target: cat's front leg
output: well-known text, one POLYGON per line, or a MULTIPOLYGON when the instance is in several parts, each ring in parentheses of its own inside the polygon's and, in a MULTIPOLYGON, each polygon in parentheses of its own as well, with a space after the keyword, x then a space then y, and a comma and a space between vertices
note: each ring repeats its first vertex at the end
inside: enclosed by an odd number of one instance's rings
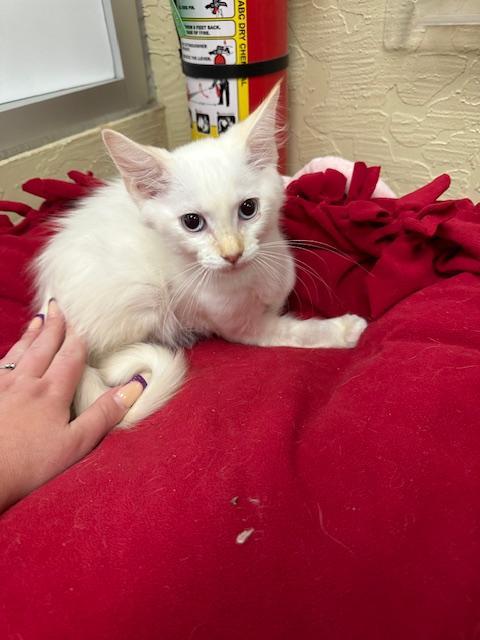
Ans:
POLYGON ((270 313, 266 313, 259 317, 255 323, 250 323, 232 334, 222 336, 229 340, 259 346, 280 346, 304 348, 352 348, 356 345, 367 324, 363 318, 350 314, 324 320, 316 319, 300 320, 290 315, 278 316, 270 313))

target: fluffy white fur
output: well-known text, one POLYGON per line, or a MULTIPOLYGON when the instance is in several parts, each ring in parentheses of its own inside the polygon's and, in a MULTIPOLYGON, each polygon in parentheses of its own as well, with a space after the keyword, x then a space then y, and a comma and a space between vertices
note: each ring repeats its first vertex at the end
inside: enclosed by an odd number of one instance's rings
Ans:
POLYGON ((181 345, 191 344, 198 335, 218 334, 227 340, 263 346, 320 347, 353 347, 367 323, 353 314, 334 319, 301 321, 280 312, 294 283, 294 262, 277 223, 283 199, 283 184, 276 168, 275 120, 278 86, 255 113, 217 139, 207 139, 181 147, 173 152, 141 146, 112 131, 104 131, 104 141, 122 177, 87 198, 61 221, 57 232, 36 262, 38 291, 37 305, 45 310, 48 300, 55 296, 68 321, 89 343, 89 363, 74 400, 77 413, 91 404, 107 387, 126 382, 136 373, 141 373, 150 383, 121 425, 128 426, 158 409, 180 386, 187 371, 181 345), (198 232, 187 231, 181 223, 181 215, 198 212, 206 221, 206 227, 198 232), (259 209, 251 220, 240 219, 239 206, 247 199, 255 199, 259 209))

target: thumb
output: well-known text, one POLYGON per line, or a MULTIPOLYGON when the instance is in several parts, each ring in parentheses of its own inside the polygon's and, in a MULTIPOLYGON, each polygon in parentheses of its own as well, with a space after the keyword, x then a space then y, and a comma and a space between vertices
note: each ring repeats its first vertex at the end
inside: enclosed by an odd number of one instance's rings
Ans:
POLYGON ((138 399, 148 385, 144 378, 137 374, 124 386, 115 388, 108 391, 101 396, 79 416, 70 423, 71 432, 75 442, 75 449, 79 459, 89 453, 110 430, 121 421, 127 412, 138 399))

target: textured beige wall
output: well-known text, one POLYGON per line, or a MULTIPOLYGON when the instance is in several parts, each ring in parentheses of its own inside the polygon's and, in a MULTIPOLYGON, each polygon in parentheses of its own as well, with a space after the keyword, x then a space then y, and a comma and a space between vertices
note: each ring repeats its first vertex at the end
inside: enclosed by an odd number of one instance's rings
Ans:
POLYGON ((188 116, 185 82, 181 69, 178 50, 179 46, 173 22, 169 0, 142 0, 144 23, 147 40, 147 45, 150 56, 150 63, 158 101, 165 107, 168 147, 171 149, 190 141, 190 128, 188 116))
MULTIPOLYGON (((386 51, 383 45, 386 0, 290 0, 289 7, 291 64, 290 163, 295 169, 316 155, 339 155, 382 165, 384 176, 398 193, 405 193, 442 172, 449 172, 454 180, 450 193, 480 199, 480 63, 478 51, 462 51, 462 42, 458 35, 455 50, 446 46, 436 52, 434 43, 416 51, 386 51)), ((407 4, 390 0, 390 7, 407 4)), ((438 35, 446 43, 444 29, 438 35)))
MULTIPOLYGON (((398 193, 404 193, 424 183, 441 172, 449 172, 454 180, 450 193, 480 199, 480 63, 478 51, 467 51, 457 29, 455 48, 450 47, 451 41, 444 38, 443 50, 387 51, 383 44, 386 0, 288 0, 291 60, 290 73, 290 131, 289 161, 291 173, 315 156, 332 154, 382 164, 384 176, 398 193)), ((167 0, 143 0, 151 62, 159 98, 166 107, 168 138, 170 147, 189 141, 189 135, 184 82, 178 59, 178 46, 167 0)), ((406 0, 389 0, 390 7, 405 5, 406 0)), ((479 28, 473 36, 479 41, 479 28)))
POLYGON ((85 131, 0 161, 0 199, 17 200, 31 204, 38 203, 38 198, 28 195, 21 191, 21 184, 32 177, 44 177, 65 179, 68 171, 74 169, 84 171, 91 170, 99 177, 108 177, 115 175, 116 171, 102 143, 100 128, 110 127, 142 143, 164 146, 166 141, 166 134, 163 108, 155 107, 138 113, 85 131))

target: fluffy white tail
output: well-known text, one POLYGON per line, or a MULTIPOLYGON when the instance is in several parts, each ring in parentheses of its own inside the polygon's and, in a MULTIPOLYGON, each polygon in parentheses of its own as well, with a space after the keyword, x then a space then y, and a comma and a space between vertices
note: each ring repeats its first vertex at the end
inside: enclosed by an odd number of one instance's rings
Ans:
POLYGON ((183 352, 179 351, 175 353, 160 345, 138 343, 126 347, 102 359, 99 363, 97 368, 87 366, 77 391, 74 403, 76 413, 79 414, 89 406, 110 387, 125 384, 137 373, 143 376, 148 383, 146 389, 118 426, 125 428, 130 426, 159 409, 177 390, 181 385, 184 379, 186 371, 186 364, 183 352))

